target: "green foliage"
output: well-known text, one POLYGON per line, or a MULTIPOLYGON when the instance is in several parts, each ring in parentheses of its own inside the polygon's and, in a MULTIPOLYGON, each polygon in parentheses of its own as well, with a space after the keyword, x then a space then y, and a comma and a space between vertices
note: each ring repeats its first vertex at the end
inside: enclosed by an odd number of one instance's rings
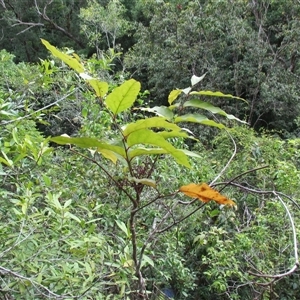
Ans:
MULTIPOLYGON (((170 106, 140 107, 143 98, 140 83, 133 79, 123 80, 110 73, 110 58, 82 60, 73 51, 61 51, 44 41, 49 50, 62 59, 63 63, 55 57, 31 66, 25 64, 15 65, 7 52, 3 55, 8 66, 1 70, 7 84, 0 89, 1 136, 0 141, 0 196, 2 203, 0 210, 0 231, 3 238, 0 244, 0 293, 4 298, 27 299, 63 298, 70 299, 165 299, 164 290, 173 290, 176 299, 291 299, 298 299, 298 271, 273 282, 266 277, 258 277, 251 273, 282 274, 295 264, 293 249, 293 234, 287 213, 278 196, 282 198, 294 220, 299 218, 298 201, 285 197, 283 193, 299 197, 299 139, 282 140, 263 131, 258 135, 241 121, 206 100, 211 96, 225 96, 219 92, 197 91, 197 86, 205 77, 192 76, 189 88, 173 90, 169 95, 170 106), (51 140, 56 149, 49 148, 48 141, 38 130, 36 125, 47 116, 59 117, 64 110, 75 110, 79 123, 77 137, 59 134, 68 133, 65 127, 51 140), (191 182, 197 183, 206 182, 237 203, 236 210, 212 202, 205 204, 189 200, 178 191, 179 187, 191 182), (23 101, 31 92, 34 98, 42 92, 50 99, 55 93, 61 111, 36 111, 34 102, 23 101), (213 126, 224 128, 215 138, 210 137, 204 145, 196 139, 187 123, 192 123, 203 131, 213 126), (243 125, 229 128, 235 121, 243 125), (74 96, 63 97, 73 92, 74 96), (248 170, 268 166, 268 168, 248 170)), ((227 102, 244 103, 226 94, 227 102)))

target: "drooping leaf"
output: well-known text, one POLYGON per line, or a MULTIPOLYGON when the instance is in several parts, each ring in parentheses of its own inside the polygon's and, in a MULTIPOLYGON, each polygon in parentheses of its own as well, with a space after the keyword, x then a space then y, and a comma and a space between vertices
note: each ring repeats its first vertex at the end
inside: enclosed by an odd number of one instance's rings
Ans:
POLYGON ((182 152, 177 149, 172 145, 168 142, 161 136, 148 129, 142 129, 132 133, 128 136, 127 143, 129 147, 133 146, 134 145, 141 144, 145 145, 146 144, 157 146, 166 150, 168 154, 172 155, 175 159, 177 163, 181 164, 187 167, 190 167, 190 165, 186 155, 182 152))
POLYGON ((156 133, 158 134, 166 139, 170 138, 179 137, 190 138, 194 139, 194 137, 189 136, 186 132, 182 131, 181 132, 177 131, 161 131, 156 133))
POLYGON ((168 103, 171 105, 178 97, 182 92, 182 90, 181 90, 175 89, 177 90, 172 90, 169 95, 168 98, 168 103))
POLYGON ((205 116, 200 114, 187 114, 185 115, 179 116, 175 118, 174 122, 176 123, 183 122, 188 122, 199 123, 205 125, 221 128, 219 129, 222 129, 226 127, 222 124, 209 119, 205 116))
POLYGON ((191 92, 192 88, 191 87, 187 87, 189 88, 182 89, 182 92, 187 95, 191 92))
POLYGON ((163 118, 161 117, 153 117, 151 118, 150 118, 139 120, 133 123, 127 124, 125 128, 123 130, 123 134, 125 137, 132 133, 133 132, 142 129, 150 128, 154 128, 154 127, 167 129, 174 130, 180 132, 181 128, 177 125, 169 122, 163 118))
POLYGON ((178 190, 182 192, 186 195, 193 198, 197 198, 203 202, 206 203, 212 200, 221 205, 227 205, 232 206, 236 205, 235 202, 227 198, 212 188, 207 184, 206 183, 198 184, 197 184, 192 183, 187 185, 179 187, 181 188, 178 190))
POLYGON ((130 237, 130 232, 126 225, 123 221, 117 220, 116 219, 116 223, 119 228, 124 232, 127 237, 130 237))
POLYGON ((65 145, 70 144, 75 145, 82 148, 91 148, 96 147, 99 152, 99 149, 106 149, 116 153, 123 157, 126 157, 125 152, 125 151, 122 147, 104 143, 94 138, 84 137, 78 137, 76 138, 64 136, 58 136, 50 139, 50 141, 52 141, 58 144, 65 145))
POLYGON ((164 106, 154 106, 156 107, 148 108, 138 108, 143 111, 147 111, 155 114, 162 117, 166 118, 167 120, 171 120, 173 118, 174 114, 168 107, 164 106))
POLYGON ((112 151, 111 150, 98 148, 97 151, 100 153, 106 158, 110 160, 115 164, 116 164, 118 158, 117 157, 116 153, 112 151))
POLYGON ((60 59, 68 65, 78 73, 84 73, 84 68, 82 64, 75 58, 60 51, 55 47, 52 45, 47 41, 43 39, 41 39, 41 40, 44 45, 53 55, 54 56, 60 59))
POLYGON ((188 101, 187 101, 182 105, 185 107, 194 107, 203 109, 209 111, 214 114, 219 114, 229 119, 233 119, 242 123, 247 124, 247 122, 243 121, 232 115, 227 113, 221 109, 207 102, 202 101, 198 99, 193 99, 188 101))
POLYGON ((133 79, 129 79, 131 80, 126 81, 120 86, 114 89, 107 97, 105 101, 106 104, 110 111, 115 115, 131 107, 135 101, 140 90, 140 86, 141 86, 139 82, 133 79))
POLYGON ((131 177, 130 180, 134 181, 134 182, 149 186, 155 188, 156 188, 156 184, 155 180, 154 180, 147 178, 142 178, 138 179, 140 178, 131 177))
POLYGON ((218 92, 208 91, 194 91, 189 94, 191 95, 198 95, 209 96, 227 98, 232 98, 241 100, 245 102, 248 102, 244 99, 236 96, 234 96, 230 94, 225 94, 221 92, 217 91, 218 92))
POLYGON ((108 83, 104 82, 99 81, 101 80, 95 79, 88 79, 87 82, 92 86, 95 91, 97 96, 101 98, 102 98, 107 94, 108 90, 108 83))
POLYGON ((148 155, 166 154, 168 152, 164 149, 160 148, 153 148, 137 147, 139 148, 129 149, 128 154, 130 159, 131 159, 137 156, 148 155))
POLYGON ((198 83, 203 80, 206 75, 206 72, 205 74, 199 77, 195 75, 194 74, 191 78, 191 85, 193 86, 197 84, 198 83))

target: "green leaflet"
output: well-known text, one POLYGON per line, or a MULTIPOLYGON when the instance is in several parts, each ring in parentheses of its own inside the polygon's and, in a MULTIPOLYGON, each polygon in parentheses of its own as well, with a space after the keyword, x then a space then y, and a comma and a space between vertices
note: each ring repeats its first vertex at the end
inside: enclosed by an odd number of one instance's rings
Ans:
POLYGON ((102 98, 107 94, 108 90, 108 83, 99 81, 98 79, 88 79, 87 82, 92 86, 95 91, 97 96, 101 98, 102 98))
POLYGON ((227 113, 221 109, 207 102, 202 101, 198 99, 193 99, 189 101, 186 101, 183 105, 183 107, 194 107, 204 109, 214 114, 219 114, 229 119, 233 119, 242 123, 247 124, 247 122, 243 121, 232 115, 227 113))
POLYGON ((82 64, 75 58, 59 51, 56 47, 52 46, 49 42, 43 39, 41 39, 41 41, 48 50, 56 57, 60 59, 68 65, 78 73, 84 73, 84 68, 82 64))
POLYGON ((169 95, 168 98, 168 103, 171 105, 178 97, 182 92, 182 90, 178 90, 179 89, 175 90, 172 90, 169 95))
POLYGON ((221 129, 225 128, 226 127, 222 124, 209 119, 205 116, 200 114, 187 114, 175 118, 174 122, 176 123, 183 122, 188 122, 199 123, 205 125, 217 127, 221 129))
POLYGON ((131 159, 137 156, 148 155, 166 154, 168 152, 164 149, 160 148, 150 148, 138 147, 140 148, 130 149, 129 148, 128 154, 130 159, 131 159))
POLYGON ((140 178, 130 177, 129 180, 138 183, 149 186, 155 188, 156 188, 156 184, 155 180, 154 180, 147 178, 140 178))
POLYGON ((82 148, 91 148, 95 147, 99 150, 102 149, 106 149, 116 153, 117 154, 125 158, 126 157, 125 152, 125 150, 121 147, 105 143, 102 142, 94 138, 82 137, 75 138, 63 136, 58 136, 50 139, 50 141, 52 141, 58 144, 64 145, 68 144, 72 144, 82 148))
POLYGON ((161 127, 165 129, 168 129, 173 130, 179 132, 182 130, 178 125, 168 122, 168 121, 161 117, 151 117, 153 118, 149 118, 137 121, 133 123, 127 124, 124 130, 123 128, 123 133, 125 137, 132 133, 133 132, 138 130, 143 129, 154 127, 161 127))
POLYGON ((141 86, 139 82, 133 79, 129 79, 131 80, 126 81, 120 86, 114 89, 107 97, 105 101, 106 104, 109 110, 115 115, 131 107, 135 101, 140 90, 140 86, 141 86))
POLYGON ((163 117, 167 119, 168 120, 172 120, 173 116, 174 118, 174 113, 171 111, 169 107, 163 106, 154 106, 156 107, 148 108, 139 108, 140 110, 145 111, 151 112, 161 117, 163 117))
POLYGON ((128 146, 130 147, 134 145, 141 144, 147 144, 156 146, 161 147, 161 148, 166 150, 168 154, 172 155, 175 158, 176 162, 187 167, 190 167, 190 165, 186 155, 182 152, 177 149, 168 142, 161 136, 159 134, 155 133, 150 130, 146 129, 142 129, 134 132, 129 135, 127 141, 128 146))
POLYGON ((198 95, 209 96, 220 97, 233 98, 241 100, 247 102, 245 99, 235 96, 234 96, 230 94, 225 94, 221 92, 205 91, 194 91, 189 93, 191 94, 189 95, 198 95))

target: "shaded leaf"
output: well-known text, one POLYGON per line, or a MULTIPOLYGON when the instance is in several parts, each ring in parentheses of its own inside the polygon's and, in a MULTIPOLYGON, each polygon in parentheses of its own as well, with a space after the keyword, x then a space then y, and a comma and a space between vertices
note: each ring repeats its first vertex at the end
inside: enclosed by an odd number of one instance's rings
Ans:
POLYGON ((97 151, 100 153, 106 158, 110 160, 115 164, 116 164, 118 158, 117 157, 115 153, 116 152, 110 151, 112 150, 98 148, 97 151))
POLYGON ((192 76, 191 81, 191 85, 193 86, 197 84, 198 83, 203 80, 206 75, 206 72, 205 74, 199 77, 195 75, 192 76))
POLYGON ((198 184, 191 183, 191 184, 183 186, 180 187, 179 191, 183 192, 186 195, 193 198, 197 198, 203 202, 206 203, 212 200, 221 205, 227 205, 231 206, 236 205, 235 202, 227 198, 212 188, 207 184, 206 183, 198 184))
POLYGON ((147 178, 140 178, 140 179, 133 177, 131 177, 130 180, 134 181, 134 182, 149 186, 155 188, 156 188, 156 184, 155 180, 154 180, 147 178))
POLYGON ((133 79, 129 79, 131 80, 126 81, 120 86, 114 89, 107 97, 105 101, 105 102, 107 106, 113 114, 117 114, 131 107, 135 101, 140 90, 140 83, 133 79))

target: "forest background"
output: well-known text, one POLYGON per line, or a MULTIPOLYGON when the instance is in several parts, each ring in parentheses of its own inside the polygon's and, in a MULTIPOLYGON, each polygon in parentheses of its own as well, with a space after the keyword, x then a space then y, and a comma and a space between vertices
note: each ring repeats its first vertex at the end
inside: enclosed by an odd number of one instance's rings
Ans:
POLYGON ((297 236, 299 232, 299 126, 300 120, 299 63, 300 3, 295 0, 235 0, 172 1, 152 0, 65 0, 0 0, 0 80, 0 234, 0 294, 5 299, 299 299, 299 282, 297 236), (196 193, 192 200, 178 190, 191 183, 207 183, 237 205, 223 205, 196 193))

